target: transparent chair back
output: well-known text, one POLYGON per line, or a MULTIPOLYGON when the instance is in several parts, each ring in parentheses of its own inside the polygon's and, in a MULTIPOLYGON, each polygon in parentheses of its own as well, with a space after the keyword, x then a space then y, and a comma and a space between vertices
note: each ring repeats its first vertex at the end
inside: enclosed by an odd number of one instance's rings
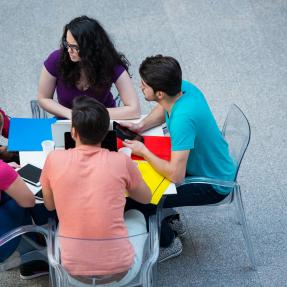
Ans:
POLYGON ((20 246, 20 244, 25 245, 26 252, 21 251, 21 252, 17 249, 12 255, 4 261, 5 262, 0 263, 0 272, 6 271, 20 266, 22 264, 30 262, 35 260, 48 261, 47 254, 47 248, 44 246, 38 244, 27 235, 30 234, 42 234, 47 240, 48 233, 47 229, 42 226, 31 225, 27 225, 16 228, 5 234, 0 237, 0 247, 5 247, 5 244, 9 243, 12 240, 20 236, 21 236, 21 240, 18 249, 20 246))
POLYGON ((48 118, 48 115, 46 111, 42 109, 42 107, 40 106, 38 101, 36 100, 31 100, 30 103, 31 108, 32 118, 48 118))
POLYGON ((236 207, 236 214, 240 224, 241 224, 243 233, 252 267, 255 271, 256 265, 253 248, 250 237, 245 214, 241 193, 241 188, 237 181, 236 181, 241 162, 248 146, 250 141, 251 131, 249 121, 239 107, 233 104, 230 108, 222 129, 222 133, 229 146, 229 153, 235 165, 236 169, 234 180, 224 180, 211 178, 187 176, 180 185, 190 185, 191 189, 193 184, 208 184, 214 186, 219 186, 231 191, 225 199, 217 203, 205 205, 203 206, 221 206, 225 204, 230 204, 234 202, 236 207))
POLYGON ((236 170, 235 179, 236 179, 241 162, 250 141, 251 132, 250 125, 247 118, 241 110, 237 105, 233 104, 230 108, 227 116, 223 126, 222 133, 227 142, 229 146, 229 153, 233 160, 236 165, 236 170))
POLYGON ((153 282, 153 266, 156 262, 158 254, 158 240, 155 240, 150 233, 135 234, 127 237, 91 238, 85 238, 69 237, 57 235, 57 230, 50 230, 48 238, 48 256, 51 269, 51 281, 54 287, 57 286, 110 286, 152 286, 153 282))

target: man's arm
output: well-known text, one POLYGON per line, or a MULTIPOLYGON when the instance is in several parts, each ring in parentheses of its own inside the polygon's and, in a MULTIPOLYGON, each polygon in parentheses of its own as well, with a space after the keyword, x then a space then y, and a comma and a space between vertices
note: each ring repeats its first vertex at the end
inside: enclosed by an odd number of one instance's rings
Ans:
POLYGON ((126 188, 128 192, 129 197, 140 203, 145 204, 149 203, 151 199, 151 192, 149 188, 144 181, 135 163, 129 158, 125 156, 127 172, 128 176, 127 179, 127 184, 126 188))
POLYGON ((186 172, 186 167, 189 154, 191 150, 175 151, 171 151, 171 157, 170 161, 168 161, 161 159, 155 155, 142 143, 138 141, 131 141, 127 140, 122 143, 126 146, 132 149, 132 153, 142 157, 151 164, 151 165, 156 171, 164 176, 171 181, 175 183, 179 183, 184 179, 186 172))
POLYGON ((53 194, 51 189, 46 187, 42 187, 42 191, 44 203, 45 207, 50 211, 51 211, 55 210, 55 206, 53 194))
POLYGON ((50 172, 50 165, 52 153, 47 157, 41 174, 40 180, 42 187, 42 192, 43 196, 44 204, 47 209, 51 211, 55 210, 55 205, 53 193, 51 188, 50 177, 49 178, 50 172))
POLYGON ((122 125, 138 133, 141 133, 147 130, 156 126, 158 126, 165 122, 165 113, 164 109, 161 105, 157 104, 152 110, 143 120, 138 123, 125 122, 121 122, 121 126, 122 125))
POLYGON ((138 202, 143 204, 147 204, 150 202, 151 198, 151 191, 143 180, 141 180, 139 184, 135 187, 128 190, 128 193, 129 197, 138 202))

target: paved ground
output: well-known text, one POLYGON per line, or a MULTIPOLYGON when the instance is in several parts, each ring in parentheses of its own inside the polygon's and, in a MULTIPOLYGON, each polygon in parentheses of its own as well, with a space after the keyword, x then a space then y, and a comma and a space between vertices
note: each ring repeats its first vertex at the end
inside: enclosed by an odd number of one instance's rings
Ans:
MULTIPOLYGON (((159 266, 159 286, 286 286, 287 272, 287 250, 286 243, 287 235, 286 154, 287 102, 286 98, 287 82, 287 41, 287 2, 283 0, 243 0, 239 1, 233 0, 152 0, 142 1, 138 0, 58 1, 14 0, 8 1, 0 0, 0 68, 0 105, 8 111, 11 116, 30 116, 29 101, 36 97, 38 77, 43 61, 50 52, 58 46, 63 25, 75 16, 85 14, 98 18, 110 33, 119 49, 124 52, 130 61, 135 85, 139 86, 138 66, 145 57, 160 53, 176 57, 182 65, 184 77, 200 87, 205 94, 220 126, 231 103, 236 103, 243 109, 250 121, 252 129, 252 140, 240 172, 239 179, 242 186, 244 203, 258 264, 257 272, 250 271, 248 258, 239 226, 235 224, 232 210, 221 208, 184 208, 183 212, 189 232, 184 242, 184 251, 182 255, 159 266)), ((17 270, 0 275, 0 286, 48 286, 48 280, 44 279, 27 282, 20 281, 17 270)), ((148 112, 151 106, 143 101, 141 93, 138 88, 138 94, 142 101, 143 112, 148 112)))

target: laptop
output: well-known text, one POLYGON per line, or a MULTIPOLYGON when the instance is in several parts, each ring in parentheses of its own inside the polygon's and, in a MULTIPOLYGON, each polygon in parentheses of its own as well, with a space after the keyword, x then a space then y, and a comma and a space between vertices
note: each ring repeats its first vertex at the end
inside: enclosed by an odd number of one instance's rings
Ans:
POLYGON ((53 140, 55 143, 55 147, 62 148, 65 146, 65 141, 64 136, 65 132, 70 132, 71 130, 71 121, 69 120, 58 120, 53 124, 51 126, 52 132, 52 136, 53 140))
MULTIPOLYGON (((53 140, 55 143, 55 147, 58 148, 64 148, 65 146, 65 141, 64 134, 71 131, 71 120, 58 120, 53 124, 51 125, 52 135, 53 140)), ((109 129, 111 132, 113 129, 113 122, 111 119, 109 129)))
MULTIPOLYGON (((105 148, 111 151, 117 151, 117 139, 116 132, 114 131, 108 131, 108 132, 105 138, 102 142, 101 147, 104 148, 105 148)), ((75 146, 75 142, 72 138, 71 136, 71 132, 70 131, 64 133, 65 147, 65 149, 74 148, 75 146)))

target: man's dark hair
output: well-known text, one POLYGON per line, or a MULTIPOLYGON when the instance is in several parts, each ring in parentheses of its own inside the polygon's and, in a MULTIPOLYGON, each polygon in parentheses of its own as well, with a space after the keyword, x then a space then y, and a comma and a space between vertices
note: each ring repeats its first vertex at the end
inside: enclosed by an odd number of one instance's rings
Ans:
POLYGON ((178 94, 181 90, 182 78, 182 73, 181 68, 177 60, 172 57, 159 55, 147 57, 140 66, 139 71, 140 75, 144 82, 150 86, 155 92, 160 91, 164 92, 170 96, 174 96, 178 94))
POLYGON ((105 137, 109 129, 110 119, 108 111, 105 106, 96 100, 87 96, 81 96, 74 98, 73 102, 72 115, 72 125, 78 133, 81 143, 89 145, 95 145, 101 143, 105 137))

